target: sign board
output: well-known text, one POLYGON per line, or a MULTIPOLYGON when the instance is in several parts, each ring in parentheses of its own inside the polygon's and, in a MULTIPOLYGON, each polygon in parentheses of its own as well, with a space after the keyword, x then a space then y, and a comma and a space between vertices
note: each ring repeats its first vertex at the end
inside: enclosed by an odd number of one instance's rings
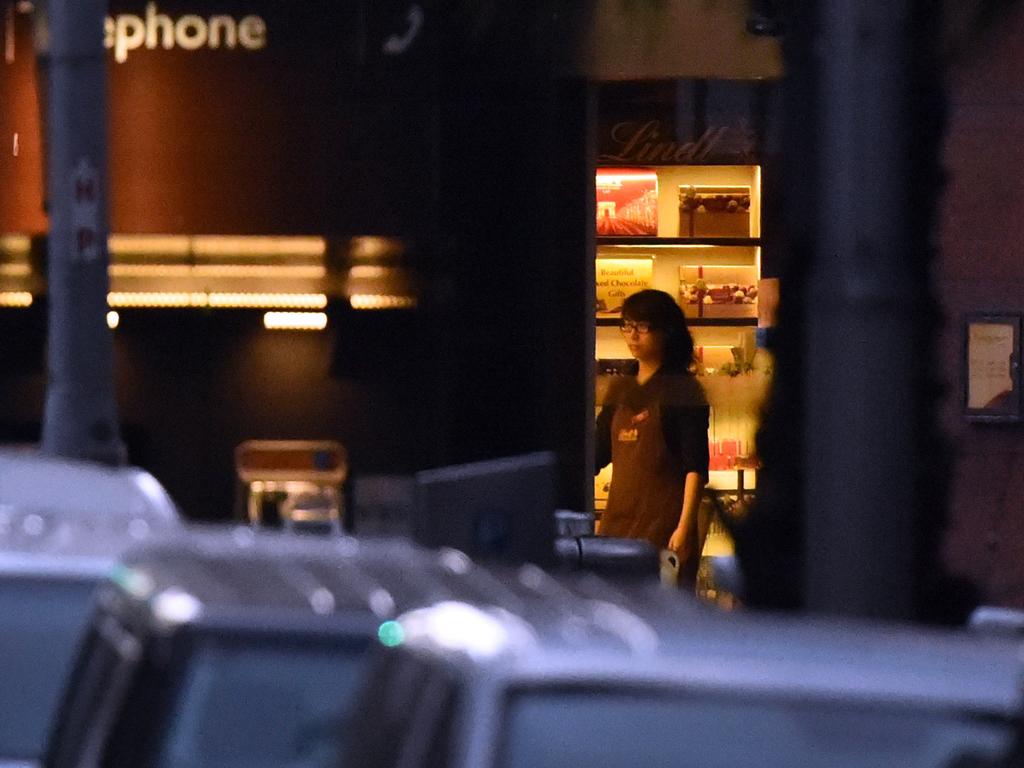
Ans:
POLYGON ((629 296, 641 290, 651 287, 653 272, 653 255, 648 257, 623 259, 615 258, 600 258, 596 260, 596 279, 597 317, 619 317, 624 300, 629 296))
POLYGON ((773 105, 777 106, 778 90, 769 82, 675 80, 669 82, 605 84, 599 89, 598 165, 637 165, 646 166, 669 165, 759 165, 765 153, 764 140, 773 105))
POLYGON ((1019 421, 1021 408, 1019 355, 1021 316, 1016 314, 999 315, 978 315, 969 317, 965 324, 965 385, 964 389, 965 415, 969 418, 982 421, 1019 421))
MULTIPOLYGON (((110 231, 130 233, 307 235, 379 232, 416 238, 431 227, 429 164, 433 157, 430 39, 431 22, 423 6, 395 0, 364 2, 252 0, 110 0, 102 31, 108 62, 109 146, 108 192, 110 231)), ((0 68, 0 133, 7 143, 0 157, 0 188, 10 191, 0 212, 0 232, 43 232, 48 228, 43 206, 45 119, 41 117, 30 13, 14 2, 0 20, 6 45, 4 66, 0 68)))
POLYGON ((72 206, 71 213, 72 229, 71 234, 73 242, 70 251, 74 260, 89 262, 96 260, 101 252, 102 229, 99 212, 100 179, 96 168, 87 157, 82 157, 76 165, 72 173, 72 206))

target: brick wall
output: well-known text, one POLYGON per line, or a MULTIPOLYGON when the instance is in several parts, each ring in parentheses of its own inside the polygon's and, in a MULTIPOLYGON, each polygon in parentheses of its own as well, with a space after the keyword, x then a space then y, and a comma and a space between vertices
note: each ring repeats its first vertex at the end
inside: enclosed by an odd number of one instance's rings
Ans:
POLYGON ((971 577, 983 590, 987 602, 1024 608, 1024 425, 971 424, 962 417, 964 317, 969 312, 992 311, 1024 312, 1024 54, 1024 9, 1016 8, 972 54, 958 63, 950 82, 950 112, 945 155, 948 183, 942 207, 940 236, 941 256, 937 272, 937 288, 946 308, 947 324, 940 334, 940 359, 949 389, 941 419, 957 450, 945 555, 952 569, 971 577))

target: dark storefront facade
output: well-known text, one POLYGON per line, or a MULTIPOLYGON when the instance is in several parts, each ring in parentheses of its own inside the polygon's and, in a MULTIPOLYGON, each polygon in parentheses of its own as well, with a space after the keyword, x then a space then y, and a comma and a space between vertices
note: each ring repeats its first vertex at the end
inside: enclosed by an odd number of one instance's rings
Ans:
MULTIPOLYGON (((434 216, 437 141, 431 122, 436 111, 433 73, 413 50, 398 66, 366 53, 367 36, 386 36, 372 25, 391 23, 385 10, 369 20, 360 4, 239 2, 218 3, 111 3, 105 31, 109 58, 111 189, 111 307, 118 315, 114 335, 120 416, 130 460, 156 473, 190 515, 222 518, 233 508, 233 447, 248 438, 331 438, 349 446, 354 471, 404 473, 445 460, 444 412, 438 406, 435 358, 445 354, 440 348, 416 355, 429 342, 431 308, 354 314, 338 286, 352 261, 352 237, 386 234, 406 250, 399 260, 392 245, 377 250, 363 268, 400 275, 399 305, 410 304, 413 260, 429 253, 434 216), (264 313, 297 310, 329 315, 324 331, 267 330, 264 313)), ((4 374, 0 428, 4 442, 38 441, 45 379, 45 329, 43 144, 29 5, 10 3, 4 20, 8 54, 3 65, 4 134, 14 147, 0 167, 6 194, 0 212, 8 297, 34 294, 31 306, 4 308, 4 374)))
MULTIPOLYGON (((109 58, 111 189, 111 291, 120 418, 131 461, 152 470, 193 517, 223 518, 233 506, 233 448, 246 439, 336 439, 348 448, 352 475, 404 474, 430 466, 546 448, 565 426, 552 424, 540 403, 568 402, 567 388, 585 385, 582 325, 566 320, 570 335, 550 328, 582 310, 584 280, 549 255, 585 250, 584 87, 561 84, 549 67, 541 83, 523 72, 463 70, 464 59, 480 56, 494 30, 477 29, 457 13, 448 28, 410 13, 405 4, 236 2, 206 3, 202 9, 172 1, 111 3, 105 31, 109 58), (327 315, 322 331, 270 331, 264 313, 295 310, 327 315), (577 378, 550 383, 551 364, 575 347, 577 378), (461 51, 443 47, 454 39, 468 40, 461 51)), ((31 3, 8 3, 4 19, 7 53, 0 80, 4 131, 11 148, 0 169, 6 195, 0 214, 4 254, 1 439, 8 444, 38 441, 45 385, 44 147, 31 34, 31 3)), ((576 479, 565 506, 581 504, 583 483, 576 479)), ((581 447, 565 464, 579 474, 581 447)), ((571 426, 578 441, 584 421, 577 417, 571 426)))
MULTIPOLYGON (((707 55, 682 61, 661 17, 639 19, 645 45, 622 36, 623 10, 602 3, 573 14, 527 5, 482 16, 469 5, 447 8, 442 26, 430 6, 318 2, 295 4, 232 0, 195 6, 167 2, 111 2, 104 32, 109 58, 112 286, 118 402, 130 459, 157 474, 191 515, 222 518, 234 500, 232 449, 245 439, 337 439, 348 448, 353 475, 406 473, 443 464, 553 447, 564 461, 561 506, 580 508, 591 503, 586 441, 592 415, 592 205, 599 95, 592 82, 706 75, 707 55), (322 332, 272 331, 263 326, 266 311, 322 311, 329 320, 322 332), (354 311, 353 265, 378 278, 373 298, 400 299, 398 311, 354 311), (390 238, 366 257, 366 236, 390 238)), ((0 168, 4 188, 18 191, 1 206, 7 303, 5 315, 2 434, 5 443, 37 441, 45 384, 44 146, 31 37, 31 3, 9 3, 5 17, 7 53, 0 82, 4 129, 14 148, 0 168)), ((705 50, 730 45, 731 55, 717 57, 720 76, 746 78, 779 70, 777 45, 745 34, 743 9, 719 4, 703 11, 727 39, 701 42, 705 50)), ((694 9, 683 3, 664 10, 699 40, 694 9)))

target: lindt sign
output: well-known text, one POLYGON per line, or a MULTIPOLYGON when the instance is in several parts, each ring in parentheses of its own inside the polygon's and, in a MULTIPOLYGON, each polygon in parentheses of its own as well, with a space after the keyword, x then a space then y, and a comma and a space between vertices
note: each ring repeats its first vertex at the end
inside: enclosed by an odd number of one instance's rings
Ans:
POLYGON ((175 17, 159 12, 156 2, 146 4, 145 15, 121 14, 106 17, 104 23, 104 44, 107 49, 113 49, 115 61, 125 63, 130 52, 143 48, 149 50, 178 48, 191 51, 203 48, 214 49, 242 49, 253 52, 267 46, 267 24, 260 16, 248 15, 238 19, 228 15, 212 15, 205 17, 193 14, 186 14, 175 17))
POLYGON ((700 136, 688 141, 675 139, 659 120, 643 121, 625 121, 614 124, 603 139, 601 153, 598 158, 598 163, 689 164, 731 163, 744 163, 753 161, 757 155, 754 133, 741 124, 737 126, 710 126, 700 136))

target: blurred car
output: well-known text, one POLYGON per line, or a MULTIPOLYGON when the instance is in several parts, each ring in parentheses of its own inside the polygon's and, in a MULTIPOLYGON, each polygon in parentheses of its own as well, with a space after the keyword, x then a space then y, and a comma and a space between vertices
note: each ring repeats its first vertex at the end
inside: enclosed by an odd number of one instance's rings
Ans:
POLYGON ((18 512, 9 507, 0 507, 0 766, 36 764, 45 752, 47 735, 71 664, 91 611, 95 587, 110 574, 120 556, 129 549, 152 539, 169 528, 144 517, 122 515, 110 517, 66 516, 56 512, 18 512))
POLYGON ((5 449, 0 451, 0 509, 53 513, 94 517, 126 516, 137 519, 146 519, 155 525, 173 525, 179 522, 179 511, 166 490, 150 473, 135 467, 112 467, 97 463, 46 456, 33 451, 5 449))
POLYGON ((594 597, 529 567, 519 577, 538 594, 518 607, 447 601, 400 616, 373 654, 371 669, 345 727, 348 751, 342 764, 374 768, 550 768, 570 766, 601 768, 758 765, 770 768, 855 766, 912 768, 1019 765, 1022 707, 1020 643, 975 634, 854 622, 725 614, 658 589, 595 588, 593 577, 586 581, 594 597))
POLYGON ((502 583, 453 550, 428 551, 402 540, 359 540, 348 537, 314 537, 240 527, 229 530, 194 532, 134 554, 102 589, 58 717, 45 765, 51 768, 84 767, 245 768, 335 765, 343 737, 335 725, 346 716, 352 693, 363 675, 365 653, 384 625, 401 611, 445 599, 505 600, 502 583))

